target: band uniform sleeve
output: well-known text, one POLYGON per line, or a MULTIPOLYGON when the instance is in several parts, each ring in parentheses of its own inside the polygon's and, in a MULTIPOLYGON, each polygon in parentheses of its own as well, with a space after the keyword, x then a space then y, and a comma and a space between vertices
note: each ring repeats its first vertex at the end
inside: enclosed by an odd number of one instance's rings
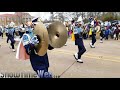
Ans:
POLYGON ((30 55, 32 50, 32 45, 30 44, 28 44, 24 46, 27 54, 30 55))
POLYGON ((30 40, 29 36, 26 34, 24 34, 22 38, 23 47, 24 46, 26 45, 29 44, 30 40))
POLYGON ((26 52, 29 56, 30 54, 30 52, 31 50, 29 42, 30 42, 30 37, 26 34, 24 34, 22 38, 22 41, 24 48, 25 46, 26 52))
POLYGON ((77 28, 74 28, 74 34, 77 34, 78 32, 77 28))

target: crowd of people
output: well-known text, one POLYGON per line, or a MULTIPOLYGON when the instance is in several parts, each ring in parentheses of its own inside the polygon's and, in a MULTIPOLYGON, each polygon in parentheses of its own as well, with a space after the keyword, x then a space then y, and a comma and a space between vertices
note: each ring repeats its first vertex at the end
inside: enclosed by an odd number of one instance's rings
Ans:
POLYGON ((21 25, 15 26, 15 24, 16 23, 12 22, 11 23, 5 26, 1 25, 0 28, 0 35, 2 38, 3 40, 4 36, 4 32, 7 38, 6 41, 8 44, 10 40, 10 44, 9 48, 12 49, 13 53, 14 52, 16 51, 14 45, 16 41, 17 43, 16 37, 19 36, 17 37, 22 38, 23 34, 26 33, 27 30, 30 29, 32 30, 33 28, 30 26, 29 25, 30 22, 25 24, 22 23, 21 25))
POLYGON ((77 21, 73 20, 69 22, 67 20, 65 24, 65 25, 68 32, 68 36, 70 39, 71 37, 74 42, 75 40, 75 45, 79 46, 78 47, 78 52, 74 54, 75 59, 79 62, 82 63, 83 63, 83 60, 81 60, 81 56, 86 52, 86 49, 84 45, 83 39, 91 39, 90 46, 91 48, 95 48, 95 44, 97 40, 96 37, 98 34, 100 41, 100 43, 103 43, 103 39, 106 40, 110 39, 109 38, 110 36, 112 40, 113 39, 118 40, 120 36, 120 26, 119 24, 115 24, 113 25, 108 21, 104 23, 97 20, 97 18, 89 18, 89 23, 85 24, 81 22, 83 21, 77 21))
MULTIPOLYGON (((97 19, 91 19, 90 17, 90 21, 86 24, 83 25, 83 23, 81 27, 82 29, 82 35, 83 39, 90 39, 92 35, 91 29, 97 29, 98 26, 99 28, 99 30, 94 30, 98 32, 95 33, 98 33, 101 39, 100 43, 101 42, 102 42, 103 39, 108 40, 109 38, 113 39, 118 40, 120 36, 120 28, 119 30, 120 26, 119 24, 114 24, 113 26, 110 22, 102 23, 101 22, 96 20, 97 19)), ((68 31, 68 34, 69 38, 72 38, 72 34, 74 29, 73 30, 73 25, 72 21, 70 22, 66 21, 66 27, 68 31)))
MULTIPOLYGON (((63 24, 65 25, 68 32, 68 37, 73 39, 74 37, 75 39, 75 34, 76 26, 78 30, 79 28, 80 36, 81 37, 86 40, 87 39, 91 39, 92 41, 90 42, 90 46, 91 48, 95 48, 95 45, 94 45, 96 41, 96 34, 98 34, 99 35, 100 43, 103 43, 103 40, 108 40, 110 38, 116 40, 118 40, 120 36, 120 25, 118 24, 112 25, 109 21, 105 23, 102 23, 95 18, 90 17, 89 20, 90 21, 86 24, 85 24, 81 21, 75 21, 74 19, 71 21, 67 21, 63 24)), ((29 26, 31 25, 31 22, 27 22, 26 24, 21 23, 21 25, 15 26, 15 24, 16 23, 12 22, 11 23, 5 26, 1 25, 0 28, 0 35, 3 39, 4 35, 4 33, 6 34, 7 38, 6 42, 9 43, 9 41, 11 41, 10 45, 10 49, 11 48, 13 52, 15 52, 15 48, 14 45, 16 41, 15 42, 15 37, 18 36, 20 37, 18 38, 22 38, 23 35, 26 31, 31 30, 31 31, 33 30, 33 26, 29 26)), ((65 45, 66 47, 66 44, 65 45)))

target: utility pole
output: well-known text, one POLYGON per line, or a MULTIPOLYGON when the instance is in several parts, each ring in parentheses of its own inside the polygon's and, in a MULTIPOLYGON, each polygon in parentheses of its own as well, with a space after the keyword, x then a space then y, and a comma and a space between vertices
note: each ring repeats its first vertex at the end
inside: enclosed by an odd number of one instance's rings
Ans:
POLYGON ((50 12, 52 20, 53 22, 53 12, 50 12))

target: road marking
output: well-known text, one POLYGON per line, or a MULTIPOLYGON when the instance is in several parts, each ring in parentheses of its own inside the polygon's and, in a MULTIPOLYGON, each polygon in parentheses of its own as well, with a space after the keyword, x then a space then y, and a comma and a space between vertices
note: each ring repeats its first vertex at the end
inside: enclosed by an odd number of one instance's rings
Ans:
MULTIPOLYGON (((111 59, 105 58, 101 58, 93 56, 85 55, 82 56, 84 57, 91 58, 99 60, 111 61, 114 62, 120 62, 120 59, 116 60, 112 60, 112 57, 111 59)), ((67 52, 63 51, 51 51, 54 52, 63 53, 64 54, 73 55, 74 53, 67 52)))
MULTIPOLYGON (((120 60, 120 57, 119 56, 115 57, 116 56, 110 56, 112 55, 108 56, 98 55, 94 53, 90 54, 87 53, 87 52, 82 56, 86 55, 85 56, 87 55, 88 56, 98 57, 103 58, 109 58, 116 59, 120 60)), ((59 52, 63 52, 74 53, 72 54, 76 53, 74 51, 62 50, 55 50, 59 52)))
MULTIPOLYGON (((110 54, 110 56, 96 55, 95 53, 89 54, 87 52, 82 56, 84 57, 95 58, 96 59, 105 60, 117 62, 120 62, 120 57, 116 56, 118 57, 112 56, 110 54)), ((55 49, 51 52, 55 52, 62 53, 72 55, 76 52, 72 51, 66 50, 61 50, 55 49)), ((2 47, 5 46, 9 46, 9 42, 8 45, 5 40, 1 42, 0 45, 2 45, 2 47)), ((17 46, 16 44, 15 46, 17 46)))

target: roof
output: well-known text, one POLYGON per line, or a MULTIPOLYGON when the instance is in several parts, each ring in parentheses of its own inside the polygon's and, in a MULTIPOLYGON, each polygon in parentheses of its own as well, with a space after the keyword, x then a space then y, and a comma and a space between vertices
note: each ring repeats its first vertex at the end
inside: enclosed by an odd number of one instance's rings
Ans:
POLYGON ((28 15, 32 17, 29 13, 17 12, 14 13, 16 14, 1 14, 0 17, 11 17, 24 15, 28 15))
POLYGON ((17 16, 21 15, 19 16, 23 15, 27 15, 32 16, 28 13, 22 12, 15 12, 14 16, 15 15, 19 15, 17 16))
POLYGON ((1 14, 0 17, 9 17, 16 16, 14 14, 1 14))

